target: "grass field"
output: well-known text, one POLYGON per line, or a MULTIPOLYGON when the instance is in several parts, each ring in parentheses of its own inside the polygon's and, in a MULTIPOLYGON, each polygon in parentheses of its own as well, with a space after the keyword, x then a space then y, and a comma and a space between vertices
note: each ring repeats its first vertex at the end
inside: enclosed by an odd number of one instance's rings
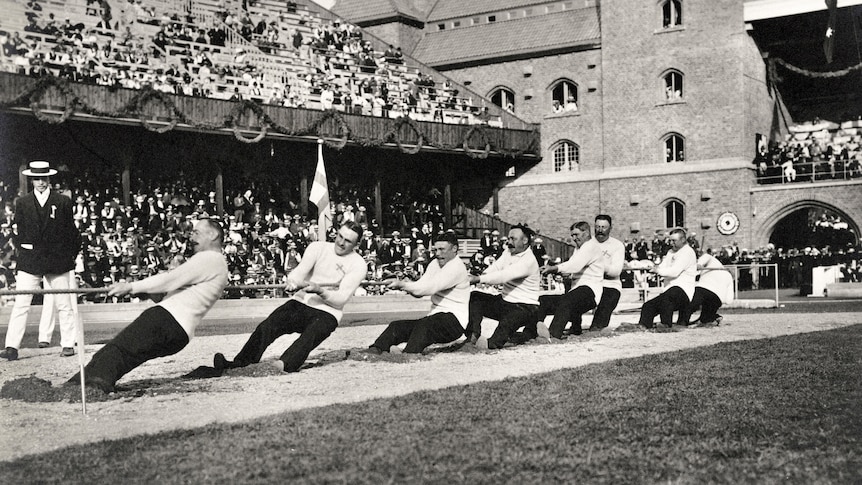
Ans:
POLYGON ((85 445, 0 463, 0 476, 10 483, 59 482, 86 483, 272 483, 466 483, 862 483, 862 324, 836 330, 741 342, 598 364, 529 377, 416 393, 396 398, 304 410, 234 425, 214 425, 190 431, 178 431, 85 445))

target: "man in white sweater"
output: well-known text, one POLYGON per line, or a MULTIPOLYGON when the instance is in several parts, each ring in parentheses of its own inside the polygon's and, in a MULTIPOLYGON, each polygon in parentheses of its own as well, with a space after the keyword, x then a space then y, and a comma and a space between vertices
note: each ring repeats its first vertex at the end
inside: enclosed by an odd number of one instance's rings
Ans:
POLYGON ((533 231, 524 225, 516 225, 511 228, 508 235, 507 246, 501 257, 485 270, 481 276, 470 276, 470 284, 503 285, 500 294, 494 295, 480 291, 473 291, 470 296, 469 307, 469 320, 465 333, 470 340, 475 342, 478 347, 492 349, 502 348, 509 340, 515 331, 536 321, 540 286, 539 266, 534 254, 530 249, 533 231), (481 332, 481 323, 484 316, 498 320, 498 325, 492 336, 487 341, 479 339, 481 332))
POLYGON ((618 303, 621 296, 622 284, 620 278, 625 262, 625 245, 617 239, 610 236, 612 228, 612 217, 605 214, 598 214, 594 222, 595 238, 601 249, 604 259, 604 276, 602 294, 601 298, 595 310, 590 330, 595 331, 608 327, 611 316, 618 303))
POLYGON ((219 370, 246 366, 259 362, 265 350, 278 338, 289 333, 301 333, 280 357, 285 372, 297 372, 313 349, 325 340, 337 327, 343 315, 343 307, 359 286, 366 275, 367 267, 365 260, 355 250, 363 234, 362 226, 352 221, 343 224, 338 230, 335 242, 315 241, 308 246, 298 266, 289 274, 286 292, 297 292, 284 304, 272 312, 255 330, 233 361, 228 361, 221 352, 214 355, 214 367, 219 370))
POLYGON ((725 303, 730 303, 734 296, 733 278, 721 262, 708 251, 702 254, 697 261, 697 265, 700 275, 695 286, 694 295, 686 312, 680 311, 678 321, 682 325, 689 325, 689 319, 694 312, 700 310, 701 312, 696 324, 705 325, 719 325, 724 318, 716 312, 725 303))
MULTIPOLYGON (((578 335, 582 334, 581 323, 583 314, 596 307, 602 296, 605 271, 603 249, 601 245, 595 238, 591 238, 582 244, 569 260, 558 265, 551 265, 544 268, 544 273, 555 273, 559 272, 579 275, 575 284, 572 289, 560 298, 549 329, 550 338, 562 339, 565 327, 568 322, 572 322, 571 334, 578 335)), ((538 328, 541 336, 544 332, 541 323, 538 328)), ((586 222, 578 224, 584 224, 589 232, 589 226, 586 222)))
MULTIPOLYGON (((222 253, 224 232, 217 222, 203 218, 195 226, 190 237, 190 242, 194 247, 194 255, 176 269, 130 283, 117 283, 110 287, 108 292, 109 296, 123 296, 129 294, 167 294, 159 303, 145 311, 95 354, 85 369, 85 383, 106 392, 112 392, 116 383, 121 377, 148 360, 175 354, 184 348, 193 337, 197 326, 205 315, 222 295, 228 281, 228 268, 222 253)), ((69 384, 77 383, 81 377, 77 374, 69 380, 69 384)))
POLYGON ((688 245, 686 231, 680 228, 671 230, 670 237, 672 247, 664 257, 659 265, 649 271, 665 278, 665 288, 664 292, 644 304, 641 311, 639 325, 649 328, 654 328, 654 317, 659 314, 662 325, 672 327, 674 311, 686 311, 694 294, 697 271, 697 259, 694 250, 688 245))
POLYGON ((445 233, 438 236, 434 244, 436 264, 432 262, 418 281, 410 282, 395 280, 388 287, 403 290, 415 297, 431 296, 432 307, 428 315, 418 320, 398 320, 391 323, 368 349, 373 353, 388 352, 391 346, 407 342, 404 353, 420 353, 431 344, 452 342, 463 336, 468 320, 468 308, 470 296, 469 274, 464 264, 458 256, 458 240, 454 233, 445 233))

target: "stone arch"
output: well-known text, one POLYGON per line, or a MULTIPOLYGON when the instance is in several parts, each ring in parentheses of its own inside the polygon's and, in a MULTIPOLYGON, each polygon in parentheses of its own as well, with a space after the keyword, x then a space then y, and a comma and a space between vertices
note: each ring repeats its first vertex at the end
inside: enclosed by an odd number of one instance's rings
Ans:
POLYGON ((780 221, 791 214, 801 209, 812 208, 828 210, 833 212, 840 216, 856 234, 857 242, 860 234, 858 223, 847 212, 832 204, 812 199, 804 199, 789 203, 766 217, 762 224, 757 225, 753 236, 754 246, 766 245, 771 235, 780 221))

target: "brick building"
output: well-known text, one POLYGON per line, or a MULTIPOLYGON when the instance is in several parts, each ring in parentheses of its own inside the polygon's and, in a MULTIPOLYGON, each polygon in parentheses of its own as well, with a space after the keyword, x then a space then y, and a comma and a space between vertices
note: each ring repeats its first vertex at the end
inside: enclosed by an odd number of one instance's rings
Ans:
MULTIPOLYGON (((664 0, 645 2, 630 0, 500 0, 378 1, 338 0, 332 10, 385 39, 403 46, 408 53, 541 128, 543 160, 533 165, 518 165, 496 184, 495 194, 484 206, 507 221, 526 221, 546 234, 565 239, 569 223, 605 212, 613 215, 618 237, 651 237, 657 231, 682 224, 712 247, 735 242, 748 247, 764 246, 783 217, 803 207, 839 214, 857 234, 862 217, 862 179, 769 186, 759 186, 753 166, 758 136, 778 141, 793 123, 792 105, 768 81, 767 54, 752 31, 769 31, 769 18, 786 16, 781 1, 767 0, 664 0), (762 15, 764 8, 773 10, 774 15, 762 15)), ((810 22, 826 12, 803 13, 810 22)))

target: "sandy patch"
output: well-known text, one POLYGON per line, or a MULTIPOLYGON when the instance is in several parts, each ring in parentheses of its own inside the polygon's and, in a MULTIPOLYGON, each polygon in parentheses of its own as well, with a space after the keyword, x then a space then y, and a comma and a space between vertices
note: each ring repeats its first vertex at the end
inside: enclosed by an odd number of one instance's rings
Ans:
MULTIPOLYGON (((230 359, 245 341, 246 335, 197 337, 179 354, 143 364, 118 383, 124 391, 103 402, 88 402, 88 414, 82 416, 80 402, 26 402, 0 398, 0 461, 77 444, 219 423, 236 422, 311 407, 396 396, 418 391, 528 375, 619 359, 728 342, 826 330, 862 322, 858 313, 829 313, 819 314, 729 315, 721 327, 685 330, 661 333, 617 332, 606 335, 585 334, 586 338, 572 337, 561 345, 528 345, 489 352, 464 351, 435 353, 415 358, 377 359, 363 360, 355 354, 374 340, 383 326, 341 327, 309 357, 318 364, 293 375, 265 372, 249 375, 233 375, 201 380, 185 380, 180 377, 201 365, 211 365, 214 352, 224 352, 230 359)), ((0 383, 33 375, 59 386, 78 370, 76 358, 60 358, 56 348, 23 350, 19 361, 0 363, 0 383)), ((293 337, 287 335, 274 343, 264 356, 261 366, 267 366, 288 346, 293 337)), ((614 325, 634 318, 615 316, 614 325)), ((88 355, 100 346, 88 346, 88 355)))

